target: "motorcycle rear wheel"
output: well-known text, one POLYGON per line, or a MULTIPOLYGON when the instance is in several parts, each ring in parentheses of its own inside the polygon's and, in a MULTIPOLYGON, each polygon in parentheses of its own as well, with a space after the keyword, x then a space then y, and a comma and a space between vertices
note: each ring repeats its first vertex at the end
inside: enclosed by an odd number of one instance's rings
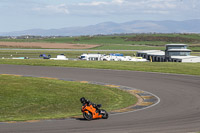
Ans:
POLYGON ((92 113, 90 112, 86 113, 85 111, 83 114, 83 116, 87 121, 88 119, 88 121, 93 119, 92 113))

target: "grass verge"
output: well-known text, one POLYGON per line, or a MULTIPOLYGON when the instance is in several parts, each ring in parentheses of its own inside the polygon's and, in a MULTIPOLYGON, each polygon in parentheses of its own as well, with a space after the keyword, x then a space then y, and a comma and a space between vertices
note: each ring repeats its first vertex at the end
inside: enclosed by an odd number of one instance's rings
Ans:
POLYGON ((0 59, 0 64, 4 64, 23 65, 44 66, 50 66, 69 67, 89 68, 105 69, 124 70, 137 71, 152 72, 171 73, 177 74, 196 75, 200 75, 200 63, 185 63, 165 62, 121 62, 117 62, 99 61, 89 61, 89 64, 88 61, 64 61, 44 60, 37 60, 39 59, 31 60, 22 60, 4 59, 0 59))
POLYGON ((89 99, 95 103, 100 103, 104 106, 102 107, 108 111, 126 107, 130 105, 135 104, 137 101, 136 97, 124 91, 114 88, 103 86, 76 82, 59 80, 47 79, 28 77, 20 77, 14 76, 0 75, 0 83, 1 87, 0 96, 0 122, 7 121, 23 121, 30 120, 47 119, 64 118, 81 114, 80 110, 81 106, 79 99, 83 96, 89 99))

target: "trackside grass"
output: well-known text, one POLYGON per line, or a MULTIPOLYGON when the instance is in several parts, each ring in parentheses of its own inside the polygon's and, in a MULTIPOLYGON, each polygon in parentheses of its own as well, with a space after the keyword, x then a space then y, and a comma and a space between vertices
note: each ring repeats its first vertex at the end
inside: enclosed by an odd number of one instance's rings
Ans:
POLYGON ((9 121, 24 121, 28 120, 49 119, 66 118, 71 116, 80 115, 81 104, 79 100, 82 95, 95 103, 101 103, 103 108, 109 111, 121 108, 123 108, 136 103, 137 101, 136 97, 124 91, 114 88, 103 86, 77 82, 48 79, 28 77, 21 77, 4 75, 0 75, 0 83, 1 87, 0 96, 0 122, 9 121))
POLYGON ((63 61, 43 60, 37 60, 39 59, 31 60, 22 60, 4 59, 0 59, 0 64, 4 64, 23 65, 44 66, 50 66, 69 67, 89 68, 104 69, 124 70, 137 71, 152 72, 171 73, 177 74, 196 75, 200 75, 200 63, 185 63, 165 62, 118 62, 110 61, 112 62, 104 61, 63 61))

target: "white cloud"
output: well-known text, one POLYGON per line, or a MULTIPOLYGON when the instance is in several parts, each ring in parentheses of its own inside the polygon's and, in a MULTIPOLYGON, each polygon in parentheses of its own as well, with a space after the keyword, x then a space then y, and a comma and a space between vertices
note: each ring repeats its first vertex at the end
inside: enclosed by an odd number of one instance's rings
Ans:
POLYGON ((109 3, 107 2, 93 2, 89 3, 80 3, 77 5, 84 6, 93 6, 106 5, 109 3))
POLYGON ((122 4, 126 1, 124 0, 112 0, 112 3, 118 4, 122 4))
POLYGON ((126 4, 130 6, 134 6, 134 8, 141 9, 168 9, 175 8, 177 7, 177 3, 176 0, 145 0, 135 1, 127 0, 126 4))
POLYGON ((199 7, 200 5, 200 0, 84 0, 77 5, 78 1, 74 6, 75 7, 69 7, 71 12, 69 13, 76 15, 84 14, 84 16, 102 18, 100 19, 111 18, 121 18, 148 19, 182 19, 188 16, 190 17, 188 14, 192 14, 191 16, 195 16, 199 18, 198 14, 200 11, 197 7, 199 7))
POLYGON ((34 9, 32 10, 39 11, 47 12, 54 13, 58 13, 69 14, 69 12, 66 5, 65 4, 62 4, 58 5, 47 5, 43 7, 32 8, 34 9))
POLYGON ((166 14, 169 14, 169 11, 164 11, 150 10, 145 10, 144 13, 151 14, 164 14, 162 15, 166 14))
POLYGON ((124 0, 113 0, 110 2, 106 2, 100 1, 102 2, 96 1, 88 3, 80 3, 77 5, 84 6, 93 6, 106 5, 111 5, 118 4, 122 4, 126 1, 124 0))
POLYGON ((149 6, 149 7, 154 8, 163 9, 170 8, 174 8, 177 6, 174 4, 170 4, 172 3, 163 2, 165 3, 153 3, 150 5, 149 6))

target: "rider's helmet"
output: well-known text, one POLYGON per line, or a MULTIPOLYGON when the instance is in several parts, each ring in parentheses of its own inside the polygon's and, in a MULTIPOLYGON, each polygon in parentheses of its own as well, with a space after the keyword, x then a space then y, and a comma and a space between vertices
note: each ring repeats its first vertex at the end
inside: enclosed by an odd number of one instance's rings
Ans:
POLYGON ((81 99, 80 97, 80 102, 83 103, 85 103, 86 100, 83 96, 81 99))

